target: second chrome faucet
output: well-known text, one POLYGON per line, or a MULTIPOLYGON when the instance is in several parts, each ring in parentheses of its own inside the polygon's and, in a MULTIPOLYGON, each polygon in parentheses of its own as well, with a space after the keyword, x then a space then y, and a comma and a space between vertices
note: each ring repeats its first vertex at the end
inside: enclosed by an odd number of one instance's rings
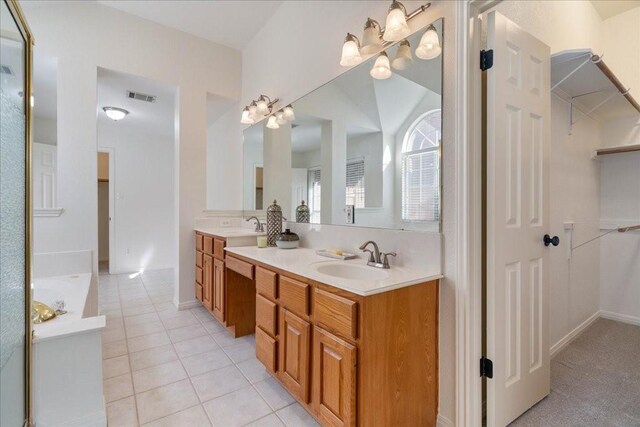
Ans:
POLYGON ((395 257, 398 255, 394 252, 385 253, 380 252, 378 245, 373 241, 367 241, 360 246, 360 250, 369 253, 369 257, 367 265, 378 268, 390 269, 388 258, 389 255, 395 257), (369 245, 373 245, 373 251, 367 248, 369 245))

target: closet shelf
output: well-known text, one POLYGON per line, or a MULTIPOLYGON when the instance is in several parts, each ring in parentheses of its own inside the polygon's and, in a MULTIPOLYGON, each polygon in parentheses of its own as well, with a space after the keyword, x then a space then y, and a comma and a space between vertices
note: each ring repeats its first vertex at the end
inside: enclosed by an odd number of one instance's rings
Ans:
MULTIPOLYGON (((573 107, 590 117, 600 119, 606 119, 635 113, 640 114, 640 105, 629 93, 630 88, 625 87, 606 64, 603 56, 596 55, 589 49, 579 49, 559 52, 551 56, 551 87, 553 92, 570 104, 570 115, 573 115, 573 107)), ((570 127, 576 121, 571 118, 570 127)))
POLYGON ((630 145, 626 145, 618 146, 603 148, 595 150, 592 157, 594 158, 605 155, 632 152, 640 152, 640 144, 632 144, 630 145))

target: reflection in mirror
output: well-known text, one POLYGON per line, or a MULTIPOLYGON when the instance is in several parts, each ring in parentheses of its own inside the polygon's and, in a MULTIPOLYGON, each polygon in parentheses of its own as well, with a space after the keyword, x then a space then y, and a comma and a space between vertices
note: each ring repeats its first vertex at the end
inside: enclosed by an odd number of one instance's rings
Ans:
MULTIPOLYGON (((295 220, 297 207, 304 201, 309 206, 311 223, 438 231, 440 226, 441 186, 442 54, 427 60, 416 57, 415 50, 427 28, 423 28, 404 42, 387 48, 386 52, 391 62, 391 76, 384 79, 373 78, 370 73, 375 56, 293 103, 296 119, 275 129, 268 129, 263 121, 246 129, 244 135, 244 210, 264 210, 264 204, 277 200, 287 218, 295 220)), ((433 24, 442 41, 442 19, 433 24)))

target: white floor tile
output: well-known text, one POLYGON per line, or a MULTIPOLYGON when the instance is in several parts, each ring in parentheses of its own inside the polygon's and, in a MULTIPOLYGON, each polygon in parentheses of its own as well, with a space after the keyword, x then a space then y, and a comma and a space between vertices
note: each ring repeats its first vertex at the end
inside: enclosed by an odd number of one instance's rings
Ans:
POLYGON ((284 425, 280 419, 274 414, 269 415, 251 423, 244 426, 246 427, 284 427, 284 425))
POLYGON ((128 373, 123 375, 118 376, 104 380, 103 385, 105 401, 108 403, 114 401, 133 395, 133 388, 131 379, 131 375, 128 373))
POLYGON ((246 425, 246 424, 257 420, 269 414, 271 410, 267 404, 262 399, 252 386, 250 386, 207 402, 203 405, 214 425, 215 426, 233 427, 246 425))
POLYGON ((191 408, 181 411, 169 416, 144 425, 144 427, 210 427, 211 424, 204 409, 200 404, 191 408))
POLYGON ((198 398, 189 380, 186 379, 181 381, 150 390, 136 395, 139 419, 142 424, 150 422, 175 413, 196 405, 199 403, 198 398))
POLYGON ((106 379, 125 374, 130 372, 129 359, 127 355, 125 355, 103 360, 103 378, 106 379))
POLYGON ((254 387, 272 409, 276 411, 285 407, 295 402, 295 399, 285 390, 275 378, 269 378, 265 380, 254 384, 254 387))
POLYGON ((255 383, 266 379, 271 377, 267 371, 264 365, 254 357, 254 358, 238 363, 237 366, 250 383, 255 383))
POLYGON ((154 334, 152 333, 164 332, 165 329, 159 321, 155 323, 147 323, 127 325, 125 328, 126 332, 127 338, 132 338, 140 336, 154 334))
POLYGON ((110 427, 134 427, 138 426, 137 412, 135 400, 133 396, 132 396, 109 403, 106 408, 108 425, 110 427))
POLYGON ((169 330, 167 332, 172 342, 176 343, 177 342, 183 341, 194 338, 208 335, 206 330, 199 324, 197 324, 169 330))
POLYGON ((231 346, 224 348, 225 351, 234 363, 238 363, 255 357, 255 348, 253 344, 249 342, 242 342, 242 343, 231 346))
POLYGON ((127 343, 125 339, 106 343, 103 340, 102 347, 103 359, 107 359, 127 354, 127 343))
POLYGON ((181 358, 190 356, 201 353, 212 351, 218 349, 219 347, 211 337, 207 336, 205 337, 199 337, 188 340, 182 341, 174 344, 176 351, 181 358))
POLYGON ((168 336, 165 331, 157 333, 133 338, 127 340, 130 353, 144 350, 165 345, 171 343, 168 336))
POLYGON ((172 344, 165 345, 129 354, 130 365, 132 370, 136 371, 154 366, 173 361, 179 359, 176 353, 172 344))
POLYGON ((320 424, 316 422, 310 414, 299 404, 295 403, 276 412, 278 416, 284 423, 288 427, 320 427, 320 424))
POLYGON ((174 361, 133 372, 133 379, 134 389, 137 394, 148 390, 169 384, 187 378, 187 375, 179 360, 174 361))
POLYGON ((193 377, 204 373, 231 365, 233 365, 233 363, 222 349, 218 349, 210 352, 202 353, 187 357, 181 359, 182 363, 189 376, 193 377))
POLYGON ((236 390, 238 390, 249 385, 249 383, 235 366, 231 365, 230 366, 213 371, 190 378, 201 402, 205 402, 236 390))

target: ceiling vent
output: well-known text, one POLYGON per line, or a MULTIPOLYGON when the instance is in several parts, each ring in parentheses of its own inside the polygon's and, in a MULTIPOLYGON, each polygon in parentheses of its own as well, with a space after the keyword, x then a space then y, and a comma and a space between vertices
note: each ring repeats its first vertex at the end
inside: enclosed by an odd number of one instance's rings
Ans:
POLYGON ((140 93, 139 92, 127 91, 127 96, 128 98, 142 101, 146 102, 153 103, 155 102, 157 97, 156 96, 140 93))
POLYGON ((0 74, 6 75, 13 76, 14 74, 12 70, 9 66, 5 65, 0 65, 0 74))

